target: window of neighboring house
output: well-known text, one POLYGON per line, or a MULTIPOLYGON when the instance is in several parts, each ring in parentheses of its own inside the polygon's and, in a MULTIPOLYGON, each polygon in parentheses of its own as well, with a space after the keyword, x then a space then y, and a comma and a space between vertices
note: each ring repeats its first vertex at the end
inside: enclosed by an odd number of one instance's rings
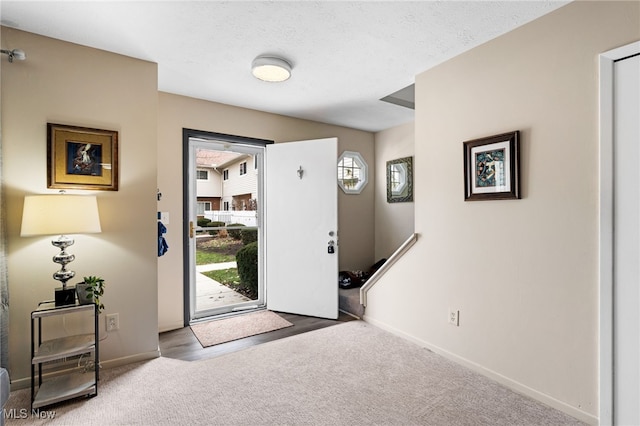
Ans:
POLYGON ((197 214, 200 215, 204 215, 206 211, 210 211, 211 209, 211 202, 207 201, 201 201, 197 202, 197 214))
POLYGON ((358 152, 344 151, 338 161, 338 183, 342 190, 347 194, 359 194, 364 188, 368 181, 367 165, 362 156, 358 152))
POLYGON ((247 172, 247 163, 245 162, 241 163, 240 164, 240 175, 245 175, 247 172))
POLYGON ((228 180, 229 178, 229 170, 227 169, 226 168, 223 172, 223 180, 228 180))
POLYGON ((254 158, 254 169, 257 170, 258 168, 258 156, 256 155, 252 158, 254 158))
POLYGON ((224 201, 223 204, 223 210, 225 211, 229 211, 229 203, 228 201, 224 201))
POLYGON ((197 170, 197 176, 196 176, 198 180, 208 180, 208 170, 197 170))

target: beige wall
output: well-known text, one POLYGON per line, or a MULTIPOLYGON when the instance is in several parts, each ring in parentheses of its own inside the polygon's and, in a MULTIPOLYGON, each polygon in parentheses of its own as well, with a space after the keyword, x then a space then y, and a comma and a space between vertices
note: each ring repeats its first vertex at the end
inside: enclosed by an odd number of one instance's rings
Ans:
POLYGON ((419 75, 416 80, 416 230, 421 236, 416 245, 368 294, 367 318, 479 370, 526 393, 593 423, 598 416, 598 54, 640 39, 640 2, 574 2, 544 17, 419 75), (522 200, 463 202, 462 141, 519 129, 522 133, 522 200), (448 308, 460 309, 460 327, 447 324, 448 308))
MULTIPOLYGON (((101 218, 102 234, 76 236, 76 243, 68 250, 77 256, 69 269, 77 271, 75 280, 87 275, 99 275, 106 279, 105 308, 100 324, 104 328, 104 314, 119 313, 120 330, 109 334, 100 347, 101 360, 108 364, 157 355, 157 267, 156 212, 157 66, 153 64, 7 28, 2 28, 2 47, 23 49, 27 54, 28 60, 8 63, 5 58, 1 61, 3 181, 6 198, 10 305, 9 354, 13 386, 27 386, 30 369, 29 317, 39 301, 52 299, 56 283, 50 275, 60 267, 50 260, 58 250, 51 245, 51 236, 23 238, 19 236, 24 195, 58 192, 47 188, 46 123, 51 122, 119 131, 120 191, 96 191, 101 218)), ((92 191, 67 190, 71 194, 86 194, 92 191)), ((74 330, 78 325, 67 322, 64 326, 74 330)))
MULTIPOLYGON (((2 142, 8 226, 8 261, 11 302, 10 356, 14 384, 21 386, 28 375, 29 314, 39 300, 51 299, 55 285, 50 276, 57 268, 50 259, 56 251, 50 244, 50 238, 20 238, 19 232, 24 195, 57 192, 46 188, 46 122, 53 122, 120 131, 120 190, 116 192, 97 191, 103 232, 94 236, 78 236, 71 252, 78 256, 72 265, 78 277, 97 273, 106 279, 105 313, 119 313, 121 329, 102 342, 101 358, 105 365, 156 355, 157 331, 182 327, 182 252, 180 230, 182 219, 182 127, 274 140, 278 142, 329 137, 339 137, 339 149, 360 151, 370 166, 374 168, 374 138, 372 133, 253 111, 157 92, 157 65, 7 28, 2 28, 3 47, 20 48, 28 53, 28 61, 2 62, 2 142), (170 212, 167 238, 171 250, 164 256, 157 259, 155 211, 170 212), (156 188, 160 188, 164 196, 156 203, 156 188)), ((373 263, 373 213, 374 185, 369 185, 359 196, 339 194, 340 268, 362 269, 373 263)), ((89 193, 70 189, 69 193, 89 193)))
MULTIPOLYGON (((273 140, 277 143, 289 141, 339 137, 339 153, 345 150, 360 151, 370 168, 370 173, 375 173, 374 137, 372 133, 250 110, 164 93, 159 93, 158 187, 163 194, 162 201, 158 205, 159 210, 170 212, 170 222, 166 236, 170 249, 158 262, 159 326, 161 332, 183 326, 183 301, 182 219, 182 128, 273 140)), ((339 190, 339 234, 340 238, 339 261, 341 269, 366 269, 373 263, 374 251, 374 185, 370 182, 360 195, 347 195, 339 190)))
POLYGON ((411 122, 382 131, 375 134, 375 149, 376 163, 375 186, 375 259, 388 258, 414 231, 414 202, 388 203, 386 192, 386 162, 389 161, 414 155, 414 134, 415 123, 411 122))

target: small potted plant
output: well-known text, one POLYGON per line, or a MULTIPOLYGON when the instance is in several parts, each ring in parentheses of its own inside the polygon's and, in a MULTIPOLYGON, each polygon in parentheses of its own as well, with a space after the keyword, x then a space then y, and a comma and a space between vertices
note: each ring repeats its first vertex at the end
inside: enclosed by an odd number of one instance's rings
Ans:
POLYGON ((104 279, 96 276, 83 277, 83 282, 76 284, 76 292, 78 296, 78 302, 81 304, 95 303, 98 314, 104 309, 104 305, 102 304, 100 299, 104 292, 104 279))

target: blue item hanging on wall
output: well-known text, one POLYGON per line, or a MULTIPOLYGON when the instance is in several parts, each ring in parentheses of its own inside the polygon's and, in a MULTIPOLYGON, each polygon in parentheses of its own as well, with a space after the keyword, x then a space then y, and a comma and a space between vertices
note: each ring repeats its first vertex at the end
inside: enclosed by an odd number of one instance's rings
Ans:
POLYGON ((158 221, 158 257, 159 257, 163 255, 167 252, 169 247, 163 235, 167 232, 167 229, 162 222, 158 221))

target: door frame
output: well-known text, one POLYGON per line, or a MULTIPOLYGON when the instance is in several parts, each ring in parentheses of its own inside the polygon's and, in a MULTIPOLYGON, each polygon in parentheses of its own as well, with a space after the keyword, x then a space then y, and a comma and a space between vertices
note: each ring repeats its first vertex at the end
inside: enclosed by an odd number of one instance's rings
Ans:
POLYGON ((182 188, 183 196, 182 200, 183 218, 182 231, 183 253, 183 322, 185 327, 190 325, 191 316, 190 311, 191 307, 190 303, 191 297, 190 277, 189 228, 189 204, 190 200, 189 179, 189 142, 190 138, 215 139, 216 141, 265 147, 275 142, 272 140, 246 137, 192 129, 187 128, 183 128, 182 149, 182 188))
POLYGON ((599 231, 599 311, 599 424, 604 425, 613 425, 613 408, 614 404, 613 385, 614 368, 613 361, 614 330, 613 315, 614 308, 613 287, 614 283, 613 274, 613 196, 614 192, 613 171, 614 123, 613 96, 614 90, 614 62, 632 56, 640 52, 640 41, 599 54, 599 98, 600 148, 599 231))

